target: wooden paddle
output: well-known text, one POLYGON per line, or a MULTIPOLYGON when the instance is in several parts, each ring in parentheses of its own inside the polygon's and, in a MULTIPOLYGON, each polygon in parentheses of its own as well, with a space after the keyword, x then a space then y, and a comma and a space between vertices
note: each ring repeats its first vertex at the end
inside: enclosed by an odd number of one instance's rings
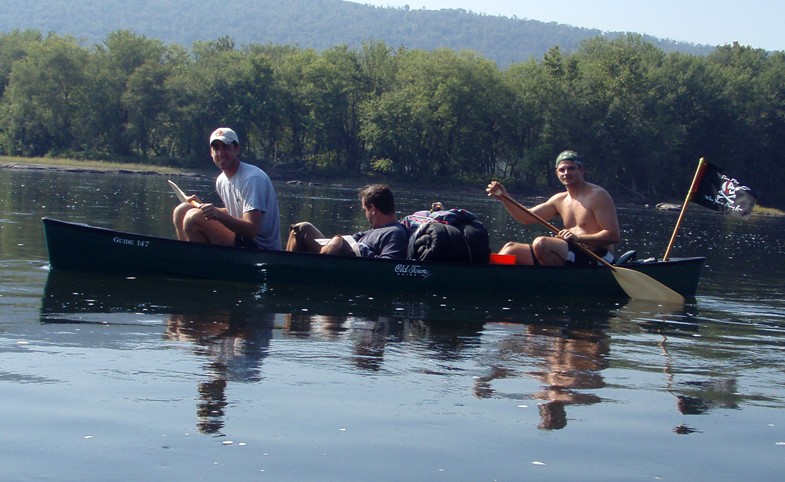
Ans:
MULTIPOLYGON (((188 202, 186 194, 171 180, 166 180, 176 195, 178 199, 182 202, 188 202)), ((190 203, 196 207, 200 207, 200 204, 194 200, 191 200, 190 203)))
MULTIPOLYGON (((610 268, 615 279, 628 296, 632 299, 654 301, 676 304, 683 304, 685 300, 683 296, 663 284, 641 272, 612 265, 607 261, 579 243, 571 244, 599 262, 610 268)), ((507 195, 498 190, 494 192, 527 214, 555 234, 560 230, 507 195)))

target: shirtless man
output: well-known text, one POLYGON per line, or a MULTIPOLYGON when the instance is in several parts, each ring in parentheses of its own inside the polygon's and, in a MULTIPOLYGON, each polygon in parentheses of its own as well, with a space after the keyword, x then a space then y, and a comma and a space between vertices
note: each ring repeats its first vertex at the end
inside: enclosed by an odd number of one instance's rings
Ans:
MULTIPOLYGON (((545 202, 530 209, 533 213, 547 220, 560 216, 563 221, 564 228, 555 236, 539 236, 530 244, 507 242, 498 253, 516 255, 516 264, 535 265, 591 264, 594 260, 580 250, 573 247, 571 243, 580 243, 610 262, 614 259, 612 252, 613 245, 621 240, 614 202, 606 190, 584 180, 585 168, 581 159, 576 152, 567 150, 559 154, 555 164, 557 177, 567 190, 554 195, 545 202)), ((500 199, 513 218, 524 224, 531 224, 537 221, 504 198, 502 194, 509 196, 503 185, 496 181, 491 181, 486 190, 489 196, 500 199)))

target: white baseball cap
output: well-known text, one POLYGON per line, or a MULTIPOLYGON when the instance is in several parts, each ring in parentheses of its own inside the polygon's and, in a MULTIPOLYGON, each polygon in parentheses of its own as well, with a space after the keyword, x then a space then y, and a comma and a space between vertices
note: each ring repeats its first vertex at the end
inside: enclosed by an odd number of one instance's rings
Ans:
POLYGON ((226 127, 220 127, 213 132, 210 137, 210 144, 212 144, 214 140, 219 140, 228 145, 235 141, 239 146, 239 139, 235 131, 230 128, 226 127))

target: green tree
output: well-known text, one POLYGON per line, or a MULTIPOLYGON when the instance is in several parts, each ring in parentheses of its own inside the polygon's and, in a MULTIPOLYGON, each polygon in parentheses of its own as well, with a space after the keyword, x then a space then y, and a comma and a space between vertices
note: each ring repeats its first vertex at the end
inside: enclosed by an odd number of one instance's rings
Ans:
POLYGON ((192 58, 186 63, 180 64, 167 79, 165 88, 169 101, 165 124, 170 130, 167 137, 171 139, 171 156, 182 159, 186 164, 203 165, 208 148, 205 138, 211 131, 220 126, 230 126, 236 129, 243 140, 243 146, 247 156, 245 129, 248 128, 247 116, 242 115, 242 108, 237 102, 240 89, 235 88, 242 79, 243 60, 242 54, 234 49, 234 43, 227 36, 214 42, 196 42, 192 49, 192 58))
POLYGON ((655 73, 662 94, 658 101, 662 109, 667 113, 661 123, 661 128, 670 135, 662 140, 672 153, 671 157, 663 160, 662 170, 671 177, 657 181, 666 193, 686 193, 691 178, 701 157, 711 158, 721 152, 716 129, 726 123, 726 112, 723 99, 723 82, 719 69, 704 58, 675 53, 670 53, 666 58, 660 70, 655 73))
POLYGON ((557 46, 548 51, 540 63, 532 59, 527 62, 513 65, 505 73, 505 81, 515 98, 508 111, 511 120, 505 132, 506 162, 501 165, 501 175, 529 186, 545 187, 550 184, 552 176, 552 160, 558 151, 568 148, 576 149, 570 136, 570 128, 577 114, 577 106, 573 92, 573 84, 577 76, 575 58, 564 55, 557 46))
POLYGON ((95 142, 89 148, 124 157, 134 154, 146 156, 146 142, 141 139, 149 134, 139 128, 148 123, 138 116, 139 109, 129 103, 134 99, 142 100, 145 94, 139 89, 149 87, 153 96, 160 87, 151 84, 141 85, 142 81, 159 82, 166 78, 162 64, 167 49, 160 41, 144 37, 125 30, 112 32, 101 45, 96 46, 95 52, 91 57, 90 67, 86 73, 88 86, 91 93, 85 104, 91 113, 85 122, 91 132, 102 134, 94 137, 101 142, 95 142), (133 109, 136 113, 132 127, 129 109, 133 109), (134 152, 133 147, 134 142, 141 150, 134 152), (136 90, 126 94, 129 88, 136 90))
POLYGON ((267 156, 274 157, 279 142, 273 137, 279 132, 275 122, 280 117, 278 103, 279 96, 276 92, 270 59, 262 53, 247 50, 241 51, 235 50, 232 40, 225 37, 219 41, 194 44, 192 60, 178 65, 166 81, 166 96, 170 101, 164 124, 168 126, 175 157, 181 157, 199 165, 207 151, 205 135, 219 126, 231 126, 241 135, 244 159, 255 162, 267 156))
POLYGON ((85 69, 90 56, 73 38, 50 35, 43 42, 30 45, 27 56, 14 62, 8 86, 3 97, 3 116, 5 124, 3 144, 5 153, 35 156, 68 151, 84 150, 91 137, 83 128, 83 110, 88 94, 85 79, 85 69))
POLYGON ((363 137, 373 158, 389 161, 389 168, 400 173, 461 174, 487 174, 493 170, 500 148, 499 121, 512 98, 499 73, 493 64, 468 52, 456 53, 445 49, 433 52, 413 51, 400 53, 394 86, 366 105, 364 116, 363 137))
POLYGON ((313 141, 310 137, 313 131, 311 127, 313 123, 312 110, 309 98, 308 83, 305 79, 308 66, 314 63, 318 57, 317 53, 312 50, 305 50, 293 49, 283 54, 273 63, 274 75, 277 90, 280 96, 281 122, 285 131, 281 143, 281 149, 288 157, 288 162, 298 167, 304 167, 309 153, 306 148, 313 141))
POLYGON ((144 158, 152 154, 157 157, 165 154, 165 140, 160 137, 166 130, 161 128, 160 124, 167 105, 167 99, 165 86, 173 68, 169 65, 149 62, 139 66, 129 77, 126 83, 126 87, 120 99, 121 106, 127 114, 126 121, 124 125, 126 138, 131 142, 130 148, 144 158))
POLYGON ((367 93, 368 83, 362 75, 357 55, 345 46, 328 49, 303 69, 302 87, 309 111, 312 157, 319 162, 318 167, 339 167, 346 170, 358 170, 361 158, 361 147, 359 141, 359 109, 367 93))
POLYGON ((775 175, 760 175, 764 172, 770 172, 771 167, 784 161, 785 151, 785 52, 775 52, 768 55, 765 68, 758 77, 756 83, 760 91, 759 97, 763 100, 762 111, 758 113, 760 121, 760 130, 759 137, 751 142, 757 142, 762 146, 756 157, 748 157, 743 179, 755 180, 755 188, 759 193, 775 198, 777 193, 782 193, 779 176, 775 175))
POLYGON ((575 93, 581 104, 580 115, 581 125, 571 132, 580 150, 592 160, 591 171, 596 178, 617 190, 625 190, 645 197, 648 191, 656 190, 659 181, 667 174, 661 167, 674 155, 667 143, 672 137, 667 121, 662 123, 659 100, 662 94, 653 74, 659 69, 664 60, 664 54, 650 43, 644 42, 638 35, 630 35, 609 42, 601 37, 585 42, 577 54, 581 73, 575 93))
POLYGON ((10 79, 10 76, 14 62, 26 56, 29 49, 32 45, 42 43, 43 37, 40 32, 33 30, 25 30, 23 31, 15 30, 5 34, 0 34, 0 97, 1 99, 10 79))
POLYGON ((380 41, 370 42, 363 43, 358 54, 359 67, 363 77, 368 84, 367 87, 369 97, 376 97, 390 90, 396 75, 398 64, 395 50, 384 43, 380 41))
POLYGON ((765 155, 765 142, 761 142, 768 127, 765 113, 769 111, 769 90, 763 87, 761 80, 766 70, 768 55, 764 50, 741 46, 736 43, 718 48, 716 52, 708 57, 709 62, 719 67, 716 71, 722 81, 722 100, 724 112, 722 125, 716 126, 724 135, 716 140, 721 147, 716 161, 737 175, 744 177, 750 172, 758 159, 765 155))

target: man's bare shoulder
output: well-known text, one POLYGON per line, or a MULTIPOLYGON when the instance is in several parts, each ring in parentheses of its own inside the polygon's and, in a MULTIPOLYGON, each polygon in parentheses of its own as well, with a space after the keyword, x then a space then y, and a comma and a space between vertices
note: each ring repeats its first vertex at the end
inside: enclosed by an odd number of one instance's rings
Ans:
POLYGON ((605 200, 612 200, 611 196, 606 189, 598 185, 591 183, 587 183, 587 187, 590 189, 587 192, 589 197, 595 198, 599 198, 605 200))
POLYGON ((569 210, 569 194, 566 192, 560 192, 551 196, 547 201, 542 204, 543 208, 548 210, 547 212, 552 216, 564 216, 565 210, 569 210))
POLYGON ((550 197, 546 202, 546 204, 550 204, 557 205, 565 201, 568 196, 568 194, 566 191, 562 191, 555 194, 550 197))

